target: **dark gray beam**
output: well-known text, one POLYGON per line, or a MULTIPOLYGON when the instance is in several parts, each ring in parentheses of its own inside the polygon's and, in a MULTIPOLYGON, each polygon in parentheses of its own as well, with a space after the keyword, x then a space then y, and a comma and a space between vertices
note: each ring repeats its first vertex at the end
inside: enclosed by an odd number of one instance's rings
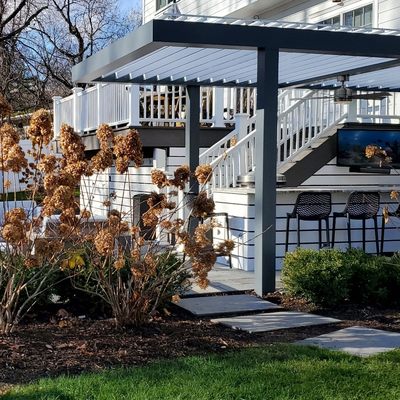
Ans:
POLYGON ((255 292, 261 296, 275 290, 276 258, 276 187, 277 139, 278 87, 279 49, 258 49, 257 68, 257 75, 258 79, 257 90, 256 148, 256 156, 257 164, 255 176, 255 292))
MULTIPOLYGON (((200 90, 199 86, 187 86, 186 109, 185 139, 186 156, 186 160, 192 173, 199 164, 200 136, 201 135, 200 128, 200 90)), ((198 184, 196 178, 191 178, 190 183, 190 191, 196 193, 198 192, 198 184)))
POLYGON ((246 49, 255 49, 259 47, 277 48, 282 51, 288 51, 309 53, 377 57, 400 58, 400 36, 355 33, 300 29, 251 26, 220 24, 211 23, 206 25, 206 30, 204 23, 161 20, 154 20, 153 41, 168 45, 183 46, 246 49))

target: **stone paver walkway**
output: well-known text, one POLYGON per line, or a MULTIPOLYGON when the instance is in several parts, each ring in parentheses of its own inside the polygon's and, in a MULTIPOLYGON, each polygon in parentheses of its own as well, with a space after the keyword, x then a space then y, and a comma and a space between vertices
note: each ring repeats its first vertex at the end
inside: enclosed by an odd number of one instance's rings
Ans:
POLYGON ((340 322, 340 320, 335 319, 312 314, 298 312, 284 311, 267 313, 252 315, 246 315, 237 317, 213 319, 211 322, 220 323, 229 327, 246 331, 250 333, 259 332, 263 332, 307 326, 327 324, 340 322))
POLYGON ((205 296, 184 298, 179 301, 177 305, 197 316, 209 316, 214 315, 243 313, 281 309, 280 306, 251 295, 242 294, 242 295, 205 296))
POLYGON ((379 330, 355 326, 316 337, 303 340, 297 343, 304 345, 314 345, 323 348, 334 350, 339 350, 353 355, 362 356, 368 356, 400 348, 400 334, 398 333, 379 330))

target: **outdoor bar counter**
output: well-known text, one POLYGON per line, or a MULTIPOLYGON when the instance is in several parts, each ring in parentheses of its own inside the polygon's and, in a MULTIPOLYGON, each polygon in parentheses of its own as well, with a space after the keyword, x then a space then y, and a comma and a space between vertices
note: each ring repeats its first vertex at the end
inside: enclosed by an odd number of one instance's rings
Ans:
MULTIPOLYGON (((229 216, 230 230, 230 236, 235 240, 236 244, 232 260, 233 267, 250 271, 254 270, 254 222, 256 217, 255 212, 255 188, 231 188, 213 190, 213 197, 216 204, 216 212, 227 212, 229 216)), ((277 187, 276 224, 276 267, 280 270, 285 252, 286 226, 286 216, 288 212, 292 212, 298 194, 305 191, 320 192, 330 192, 332 196, 332 211, 330 221, 330 230, 332 234, 332 218, 333 212, 339 212, 344 210, 349 194, 354 191, 374 191, 380 193, 381 204, 378 216, 379 239, 381 234, 382 214, 382 208, 386 205, 392 212, 398 207, 398 200, 390 198, 390 192, 395 191, 400 191, 400 186, 387 185, 373 186, 350 185, 346 186, 319 186, 277 187)), ((385 228, 385 252, 394 252, 400 250, 400 218, 391 218, 385 228)), ((318 249, 318 221, 301 221, 301 247, 318 249)), ((345 249, 348 245, 347 232, 347 218, 337 218, 336 228, 335 248, 345 249)), ((366 251, 370 253, 376 253, 374 228, 372 220, 366 220, 366 251)), ((362 248, 362 221, 352 221, 351 226, 352 246, 362 248)), ((289 252, 297 247, 297 222, 293 219, 290 224, 289 245, 289 252)), ((225 234, 222 229, 217 229, 216 236, 225 234)), ((225 262, 221 258, 219 262, 225 262)))

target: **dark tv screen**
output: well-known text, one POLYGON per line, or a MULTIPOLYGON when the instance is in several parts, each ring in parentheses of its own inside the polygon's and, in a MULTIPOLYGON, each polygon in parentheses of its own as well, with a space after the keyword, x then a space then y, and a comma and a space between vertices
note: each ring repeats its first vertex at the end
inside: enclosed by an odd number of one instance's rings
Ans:
POLYGON ((337 165, 344 166, 366 168, 400 168, 400 130, 381 130, 339 129, 337 135, 338 140, 337 159, 337 165), (381 162, 381 158, 377 157, 367 158, 365 155, 365 148, 369 145, 376 145, 386 151, 387 156, 391 158, 390 164, 381 162))

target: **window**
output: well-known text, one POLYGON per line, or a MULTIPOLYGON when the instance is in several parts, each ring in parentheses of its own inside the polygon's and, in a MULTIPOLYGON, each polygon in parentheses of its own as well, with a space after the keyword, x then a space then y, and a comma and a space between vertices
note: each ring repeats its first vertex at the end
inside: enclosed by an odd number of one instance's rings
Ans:
POLYGON ((372 14, 373 8, 372 4, 366 6, 347 12, 346 13, 329 18, 320 22, 320 24, 337 26, 341 25, 353 27, 372 27, 372 14))
POLYGON ((372 4, 367 6, 345 13, 343 17, 343 25, 354 27, 372 27, 372 4))
POLYGON ((320 24, 327 25, 340 25, 340 15, 338 15, 333 17, 320 22, 320 24))
POLYGON ((156 0, 156 10, 158 10, 165 7, 166 6, 171 3, 173 3, 173 0, 156 0))

